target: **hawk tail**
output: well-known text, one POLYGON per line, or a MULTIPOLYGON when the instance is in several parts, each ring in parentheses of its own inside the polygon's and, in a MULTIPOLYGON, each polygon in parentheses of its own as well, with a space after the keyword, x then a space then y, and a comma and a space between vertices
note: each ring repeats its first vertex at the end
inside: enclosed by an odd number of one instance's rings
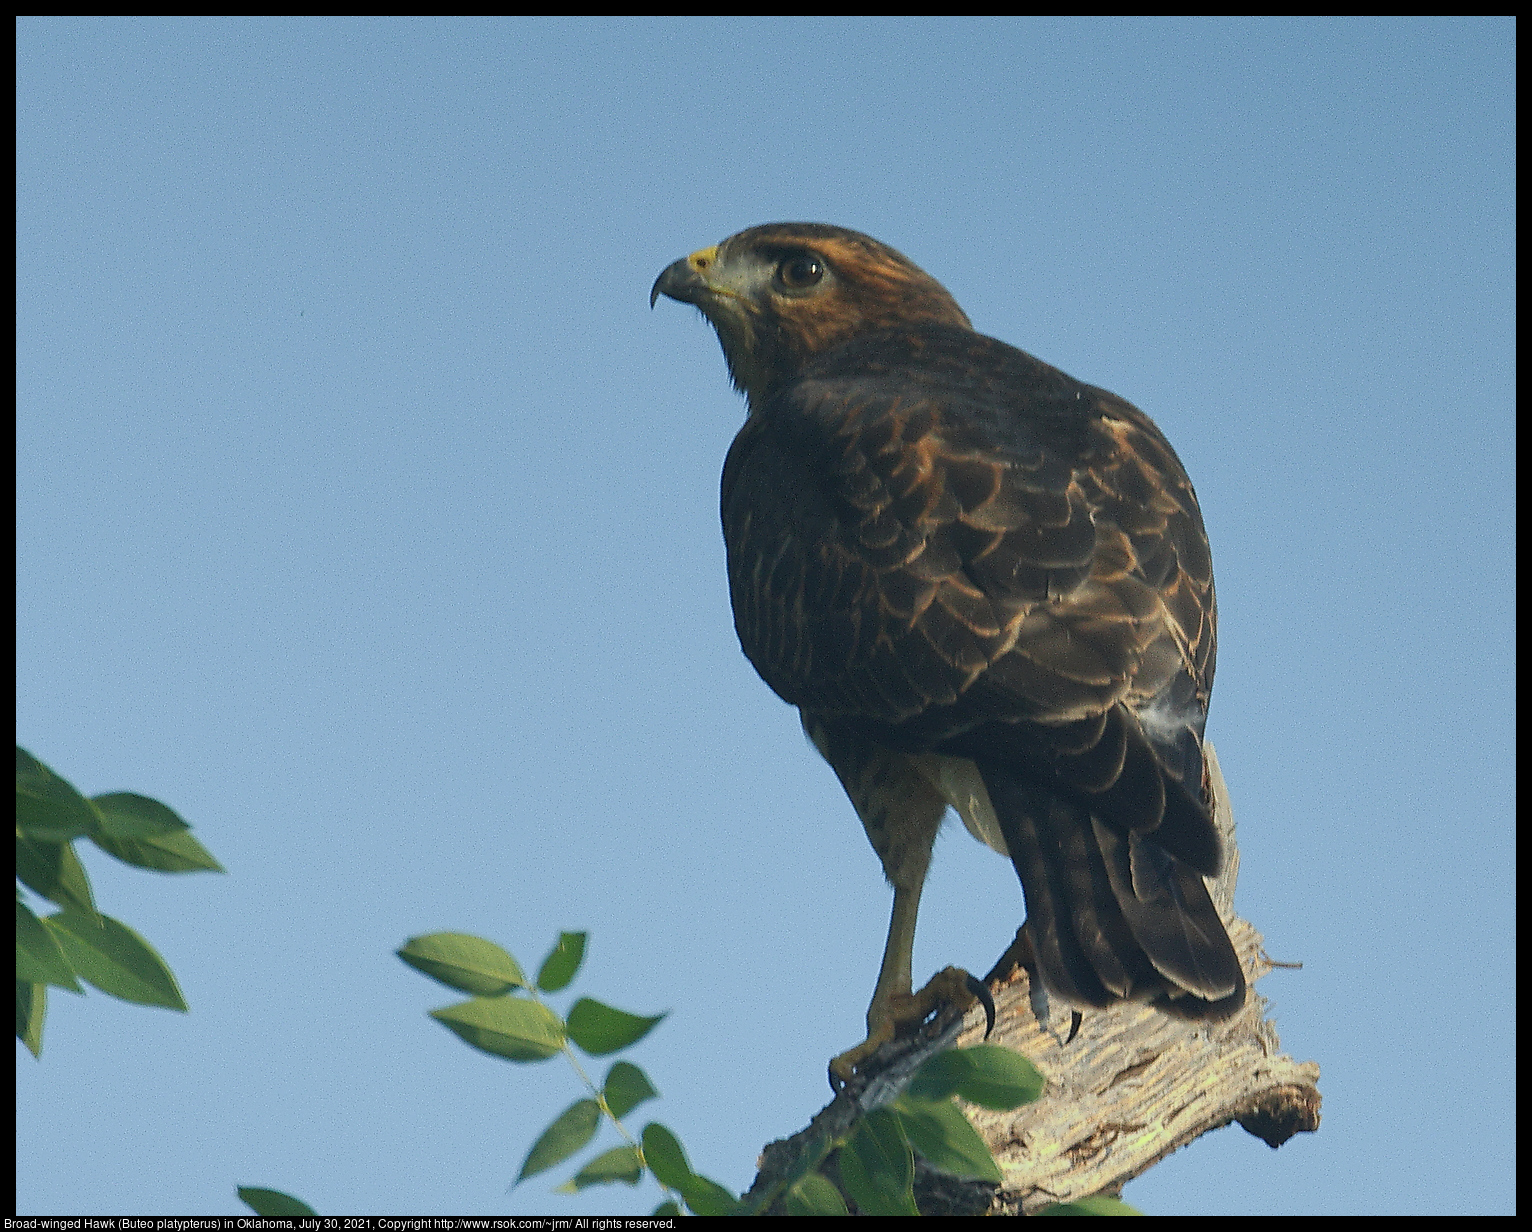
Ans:
POLYGON ((1227 1017, 1243 1004, 1246 985, 1241 965, 1199 871, 1161 846, 1150 833, 1112 828, 1080 800, 1037 785, 1006 767, 980 763, 980 770, 1026 897, 1027 925, 1044 985, 1070 1003, 1103 1007, 1124 999, 1145 1000, 1176 1016, 1203 1020, 1227 1017))

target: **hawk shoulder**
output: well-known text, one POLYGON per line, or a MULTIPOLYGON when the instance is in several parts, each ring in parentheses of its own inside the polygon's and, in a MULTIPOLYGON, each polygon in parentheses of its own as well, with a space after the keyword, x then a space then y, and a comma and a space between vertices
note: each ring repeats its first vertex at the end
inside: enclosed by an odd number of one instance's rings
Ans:
POLYGON ((1214 604, 1210 558, 1195 495, 1175 454, 1151 421, 1128 402, 1073 379, 1013 347, 959 328, 931 326, 858 339, 806 365, 799 378, 751 415, 729 453, 724 472, 722 510, 737 628, 748 657, 780 697, 813 711, 860 716, 935 742, 979 723, 1008 719, 1057 724, 1098 717, 1120 702, 1149 709, 1170 689, 1177 704, 1205 705, 1214 652, 1214 604))

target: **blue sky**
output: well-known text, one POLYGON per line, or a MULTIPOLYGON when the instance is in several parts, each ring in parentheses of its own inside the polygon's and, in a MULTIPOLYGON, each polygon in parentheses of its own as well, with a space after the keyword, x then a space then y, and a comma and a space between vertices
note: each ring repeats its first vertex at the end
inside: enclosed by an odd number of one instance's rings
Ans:
MULTIPOLYGON (((675 1128, 699 1171, 743 1189, 762 1144, 800 1128, 826 1099, 825 1060, 861 1038, 891 895, 839 784, 740 654, 731 628, 716 507, 718 470, 743 413, 710 330, 687 308, 646 298, 663 265, 748 225, 783 219, 835 222, 877 235, 944 282, 979 328, 1128 398, 1158 420, 1193 475, 1213 542, 1222 627, 1210 723, 1241 828, 1240 908, 1276 958, 1305 964, 1264 978, 1286 1052, 1323 1066, 1324 1126, 1275 1152, 1235 1127, 1205 1137, 1127 1188, 1153 1214, 1504 1214, 1513 1210, 1513 25, 1510 20, 22 19, 18 27, 18 741, 88 793, 133 789, 171 804, 230 872, 168 879, 84 853, 102 908, 147 935, 179 975, 189 1015, 54 993, 40 1063, 18 1045, 18 1212, 23 1214, 241 1214, 235 1184, 279 1187, 330 1214, 647 1212, 654 1187, 550 1194, 567 1169, 506 1192, 533 1137, 581 1091, 563 1063, 517 1067, 474 1053, 425 1015, 455 999, 392 956, 407 936, 449 929, 491 936, 533 966, 563 929, 592 933, 578 992, 667 1019, 633 1054, 665 1096, 634 1114, 675 1128)), ((1014 873, 952 823, 940 839, 914 956, 919 977, 951 962, 985 971, 1023 918, 1014 873)))

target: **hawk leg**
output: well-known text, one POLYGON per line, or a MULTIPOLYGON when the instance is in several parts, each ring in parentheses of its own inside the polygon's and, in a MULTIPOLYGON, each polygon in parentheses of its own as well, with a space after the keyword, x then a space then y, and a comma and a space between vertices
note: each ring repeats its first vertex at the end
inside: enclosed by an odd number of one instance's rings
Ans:
POLYGON ((932 846, 948 803, 910 756, 876 744, 849 727, 805 718, 804 727, 823 756, 831 763, 856 808, 895 894, 882 965, 867 1017, 868 1037, 860 1044, 831 1060, 831 1085, 843 1085, 861 1063, 885 1043, 917 1027, 944 1005, 968 1007, 983 999, 991 1025, 994 1010, 986 988, 967 972, 950 966, 937 974, 918 994, 912 990, 912 954, 919 904, 931 857, 932 846))

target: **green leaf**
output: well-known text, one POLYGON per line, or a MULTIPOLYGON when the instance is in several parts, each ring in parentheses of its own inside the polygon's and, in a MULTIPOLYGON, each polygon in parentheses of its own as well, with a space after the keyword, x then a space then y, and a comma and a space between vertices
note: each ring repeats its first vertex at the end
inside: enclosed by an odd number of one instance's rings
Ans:
POLYGON ((665 1017, 664 1013, 650 1018, 633 1015, 588 998, 581 998, 572 1007, 568 1016, 568 1036, 584 1051, 593 1056, 605 1055, 619 1050, 639 1041, 665 1017))
POLYGON ((645 1127, 641 1136, 643 1147, 643 1161, 661 1184, 678 1192, 684 1192, 685 1185, 694 1175, 688 1162, 682 1145, 673 1133, 660 1123, 652 1122, 645 1127))
POLYGON ((553 1192, 574 1193, 592 1185, 619 1182, 636 1185, 642 1177, 642 1168, 638 1150, 630 1146, 622 1146, 606 1152, 593 1160, 578 1172, 571 1180, 556 1188, 553 1192))
POLYGON ((17 1037, 23 1041, 36 1058, 40 1058, 42 1042, 42 1030, 46 1009, 46 985, 41 983, 29 983, 17 980, 17 1037))
POLYGON ((54 842, 66 842, 97 829, 100 823, 94 808, 74 787, 18 746, 17 751, 17 824, 21 831, 32 837, 54 842))
POLYGON ((188 1008, 171 970, 153 947, 130 927, 102 913, 94 919, 72 912, 59 912, 43 920, 59 944, 70 965, 79 976, 107 994, 138 1004, 155 1005, 184 1012, 188 1008))
POLYGON ((790 1216, 828 1216, 847 1215, 848 1211, 840 1193, 826 1177, 819 1173, 809 1173, 786 1191, 783 1200, 784 1212, 790 1216))
POLYGON ((723 1186, 692 1171, 681 1143, 669 1129, 657 1122, 650 1122, 642 1132, 643 1162, 663 1186, 681 1193, 690 1209, 697 1215, 731 1215, 739 1204, 737 1198, 723 1186))
POLYGON ((1046 1078, 1029 1059, 1010 1049, 1001 1046, 980 1044, 961 1051, 967 1057, 970 1071, 960 1084, 956 1093, 961 1099, 991 1110, 1007 1110, 1035 1101, 1041 1096, 1046 1085, 1046 1078))
POLYGON ((175 831, 141 839, 116 839, 94 834, 88 837, 101 850, 124 863, 154 871, 172 873, 203 871, 225 872, 224 868, 189 831, 175 831))
POLYGON ((477 1049, 518 1062, 540 1061, 556 1054, 562 1049, 564 1037, 563 1025, 554 1013, 541 1004, 515 997, 499 997, 490 999, 481 998, 431 1011, 431 1015, 477 1049))
POLYGON ((726 1216, 734 1213, 739 1204, 738 1199, 726 1188, 708 1178, 693 1173, 681 1192, 692 1212, 699 1216, 726 1216))
POLYGON ((46 841, 18 832, 16 843, 16 870, 18 879, 35 892, 60 906, 93 916, 96 910, 87 876, 71 844, 46 841))
POLYGON ((915 1099, 927 1101, 936 1101, 948 1098, 955 1094, 961 1082, 970 1072, 965 1050, 952 1049, 929 1058, 916 1073, 906 1089, 906 1094, 915 1099))
POLYGON ((516 1178, 516 1184, 527 1178, 555 1166, 588 1144, 594 1136, 600 1123, 600 1109, 595 1100, 581 1099, 564 1111, 543 1133, 531 1148, 516 1178))
POLYGON ((82 995, 84 991, 75 977, 75 972, 53 932, 24 904, 18 901, 16 907, 17 980, 29 984, 52 984, 82 995))
POLYGON ((99 836, 115 839, 146 839, 189 830, 189 825, 173 811, 159 801, 133 793, 109 793, 90 798, 100 819, 99 836))
POLYGON ((537 978, 537 988, 544 992, 558 991, 568 986, 583 961, 587 936, 585 932, 561 932, 559 942, 545 959, 539 970, 537 978))
POLYGON ((681 1217, 683 1213, 679 1205, 673 1199, 668 1199, 655 1208, 652 1214, 656 1216, 681 1217))
POLYGON ((409 939, 395 954, 406 963, 448 986, 482 997, 500 996, 515 987, 527 987, 527 981, 516 959, 497 944, 477 936, 455 933, 438 933, 409 939))
POLYGON ((839 1154, 840 1174, 846 1189, 863 1215, 919 1215, 913 1199, 913 1157, 898 1117, 885 1108, 865 1115, 839 1154))
POLYGON ((1053 1204, 1037 1212, 1039 1215, 1052 1216, 1142 1216, 1142 1212, 1118 1199, 1098 1195, 1071 1202, 1053 1204))
POLYGON ((981 1044, 973 1047, 941 1053, 924 1064, 909 1085, 907 1093, 916 1100, 938 1101, 955 1094, 967 1101, 992 1110, 1007 1110, 1037 1100, 1046 1085, 1046 1079, 1029 1060, 1008 1048, 981 1044))
POLYGON ((655 1097, 659 1094, 639 1067, 626 1061, 618 1061, 612 1065, 605 1080, 602 1095, 613 1117, 621 1118, 645 1101, 655 1097))
POLYGON ((282 1192, 263 1188, 241 1186, 236 1189, 241 1200, 257 1214, 270 1217, 288 1217, 317 1216, 317 1212, 300 1200, 282 1192))
POLYGON ((906 1092, 892 1104, 899 1116, 911 1147, 936 1169, 951 1175, 1001 1183, 1003 1179, 1000 1169, 984 1141, 952 1100, 926 1101, 910 1098, 906 1092))

